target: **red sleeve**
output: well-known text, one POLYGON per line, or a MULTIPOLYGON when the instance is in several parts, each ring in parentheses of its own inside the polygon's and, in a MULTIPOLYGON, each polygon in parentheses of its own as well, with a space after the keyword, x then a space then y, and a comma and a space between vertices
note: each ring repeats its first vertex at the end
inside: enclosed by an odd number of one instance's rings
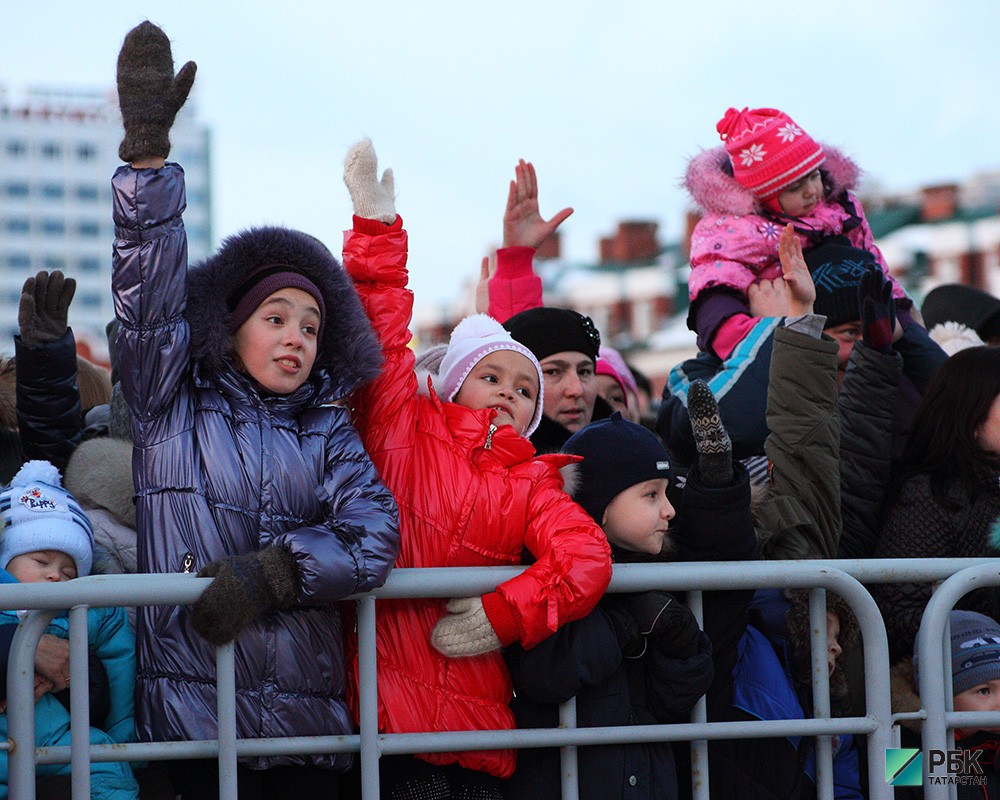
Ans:
POLYGON ((381 374, 354 397, 355 421, 366 447, 376 464, 382 468, 376 453, 411 435, 415 426, 417 384, 413 369, 414 354, 409 345, 411 338, 409 327, 412 314, 413 296, 407 285, 407 236, 399 216, 391 225, 354 216, 354 230, 345 232, 343 264, 354 283, 365 310, 382 345, 385 362, 381 374))
POLYGON ((541 280, 533 271, 534 248, 519 246, 498 249, 496 254, 497 264, 496 272, 489 282, 489 315, 502 323, 519 312, 543 306, 543 293, 541 280))
MULTIPOLYGON (((524 544, 536 559, 524 572, 499 586, 496 590, 509 605, 517 619, 520 643, 528 649, 544 640, 564 624, 585 617, 602 597, 612 575, 610 549, 603 531, 578 504, 563 491, 558 473, 553 469, 548 475, 541 475, 529 498, 527 518, 529 522, 524 544)), ((499 638, 503 635, 487 612, 499 638)))

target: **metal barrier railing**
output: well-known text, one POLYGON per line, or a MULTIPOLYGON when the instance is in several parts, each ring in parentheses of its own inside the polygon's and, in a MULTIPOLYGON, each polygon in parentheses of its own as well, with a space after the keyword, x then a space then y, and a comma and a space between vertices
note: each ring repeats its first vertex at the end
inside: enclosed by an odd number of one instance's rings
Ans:
POLYGON ((220 766, 220 798, 236 800, 236 759, 264 755, 359 752, 364 800, 378 798, 378 759, 385 754, 559 746, 564 751, 564 799, 577 798, 575 755, 577 746, 655 741, 691 741, 695 798, 709 798, 707 741, 727 738, 816 737, 817 793, 820 800, 833 797, 831 736, 845 733, 867 737, 870 799, 891 798, 892 790, 877 769, 892 741, 886 632, 876 604, 862 584, 946 581, 929 606, 919 642, 938 656, 921 654, 921 694, 928 712, 924 723, 925 743, 944 741, 939 734, 958 720, 970 722, 972 714, 945 714, 943 693, 950 659, 942 658, 943 619, 968 582, 1000 579, 996 561, 985 559, 918 559, 902 561, 831 561, 683 563, 616 566, 609 592, 630 592, 652 589, 689 592, 689 603, 699 620, 703 591, 764 588, 810 588, 811 641, 814 718, 797 720, 705 722, 705 699, 700 700, 691 723, 576 729, 572 701, 561 710, 561 729, 385 734, 377 733, 375 614, 379 598, 448 597, 481 595, 522 571, 518 568, 400 569, 377 591, 358 598, 360 735, 275 739, 236 739, 234 647, 230 644, 218 649, 218 740, 90 745, 87 687, 87 607, 193 604, 211 580, 182 575, 131 575, 95 576, 57 584, 12 584, 0 586, 0 609, 28 609, 12 644, 8 670, 9 742, 0 746, 8 751, 10 798, 34 799, 35 764, 71 763, 73 798, 89 798, 90 762, 217 758, 220 766), (71 747, 17 747, 18 742, 34 742, 33 683, 35 649, 50 618, 69 608, 71 684, 84 690, 72 692, 71 747), (846 601, 859 620, 865 664, 866 716, 830 718, 826 648, 825 591, 834 591, 846 601))

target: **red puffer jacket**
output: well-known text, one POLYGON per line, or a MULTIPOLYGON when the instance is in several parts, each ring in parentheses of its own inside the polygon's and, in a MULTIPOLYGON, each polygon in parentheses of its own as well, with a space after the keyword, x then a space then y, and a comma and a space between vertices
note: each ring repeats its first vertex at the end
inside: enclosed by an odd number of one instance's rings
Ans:
MULTIPOLYGON (((493 428, 493 410, 476 410, 419 394, 409 330, 413 295, 406 287, 407 237, 399 219, 391 226, 355 218, 355 230, 345 233, 344 262, 384 348, 385 370, 356 400, 357 425, 370 456, 399 504, 401 545, 396 567, 431 567, 518 565, 525 546, 537 560, 519 576, 500 585, 486 605, 496 628, 496 608, 524 647, 536 645, 566 622, 586 616, 602 595, 611 577, 610 551, 603 532, 563 490, 558 467, 574 459, 560 455, 536 457, 530 442, 508 425, 493 428)), ((433 648, 429 635, 445 612, 443 599, 380 601, 377 614, 379 726, 383 732, 508 729, 515 726, 509 706, 512 683, 499 651, 469 658, 447 658, 433 648)), ((514 769, 515 753, 502 751, 424 754, 423 759, 438 764, 454 763, 507 778, 514 769)), ((349 693, 357 719, 357 694, 349 693)))

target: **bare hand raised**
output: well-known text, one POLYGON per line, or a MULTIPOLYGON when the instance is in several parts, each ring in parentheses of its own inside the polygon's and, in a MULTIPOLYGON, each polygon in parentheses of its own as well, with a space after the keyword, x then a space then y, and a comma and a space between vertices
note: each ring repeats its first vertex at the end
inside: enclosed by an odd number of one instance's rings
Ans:
POLYGON ((484 256, 482 260, 480 276, 476 285, 475 298, 475 307, 476 313, 489 314, 489 282, 496 269, 495 261, 488 256, 484 256))
POLYGON ((815 286, 804 258, 801 243, 792 225, 788 224, 782 232, 779 242, 779 255, 784 279, 788 292, 789 315, 796 316, 813 313, 813 305, 816 298, 815 286))
POLYGON ((504 218, 503 233, 503 247, 524 246, 538 248, 573 212, 573 208, 564 208, 547 221, 542 218, 539 210, 537 177, 533 165, 521 159, 515 169, 515 180, 511 181, 504 218))

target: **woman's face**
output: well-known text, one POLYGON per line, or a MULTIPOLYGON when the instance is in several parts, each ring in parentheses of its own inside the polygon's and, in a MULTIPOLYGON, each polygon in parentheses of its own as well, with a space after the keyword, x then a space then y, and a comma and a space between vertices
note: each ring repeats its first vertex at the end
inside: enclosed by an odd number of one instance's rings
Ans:
POLYGON ((982 450, 995 455, 1000 455, 1000 394, 992 402, 986 418, 977 427, 975 433, 976 441, 982 450))

